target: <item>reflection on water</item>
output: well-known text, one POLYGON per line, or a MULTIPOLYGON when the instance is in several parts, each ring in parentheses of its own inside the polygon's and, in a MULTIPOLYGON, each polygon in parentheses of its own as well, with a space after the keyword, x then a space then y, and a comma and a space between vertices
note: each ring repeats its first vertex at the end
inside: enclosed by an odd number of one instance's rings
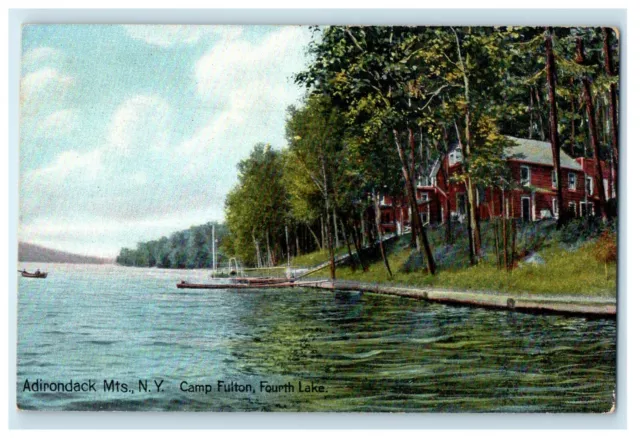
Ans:
POLYGON ((333 293, 299 289, 256 290, 178 290, 174 284, 180 280, 207 282, 207 272, 123 268, 111 266, 38 265, 51 273, 47 280, 19 279, 18 376, 18 406, 27 409, 84 410, 197 410, 394 411, 607 412, 611 407, 615 381, 615 321, 525 314, 434 304, 421 301, 349 292, 333 293), (95 380, 97 393, 23 392, 25 379, 61 382, 95 380), (255 392, 218 392, 218 381, 250 386, 255 392), (132 392, 103 392, 104 379, 126 383, 132 392), (261 381, 273 386, 293 384, 295 392, 260 392, 261 381), (180 391, 183 380, 190 385, 212 385, 209 393, 180 391), (148 380, 151 392, 138 391, 138 379, 148 380), (156 392, 153 380, 162 381, 164 392, 156 392), (299 392, 322 385, 325 392, 299 392))

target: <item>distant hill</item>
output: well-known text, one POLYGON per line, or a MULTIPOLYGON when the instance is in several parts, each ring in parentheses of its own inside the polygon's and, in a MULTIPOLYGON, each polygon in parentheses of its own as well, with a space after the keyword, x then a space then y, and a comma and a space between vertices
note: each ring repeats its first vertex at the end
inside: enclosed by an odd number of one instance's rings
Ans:
POLYGON ((37 245, 27 243, 19 242, 18 253, 18 257, 19 261, 24 262, 60 263, 91 264, 104 264, 113 263, 113 260, 109 259, 89 256, 85 256, 47 248, 37 245))

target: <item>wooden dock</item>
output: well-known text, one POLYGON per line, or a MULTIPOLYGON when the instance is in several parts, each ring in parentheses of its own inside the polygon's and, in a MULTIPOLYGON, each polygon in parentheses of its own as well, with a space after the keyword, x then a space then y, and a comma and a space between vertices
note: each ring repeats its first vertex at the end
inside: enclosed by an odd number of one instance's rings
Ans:
POLYGON ((179 289, 225 289, 229 290, 252 289, 294 288, 295 287, 321 289, 333 291, 354 291, 395 296, 422 300, 452 305, 460 305, 481 307, 528 313, 550 313, 601 318, 616 318, 617 307, 615 298, 586 297, 574 296, 547 296, 520 294, 514 294, 478 291, 457 291, 435 288, 417 288, 345 281, 315 280, 300 281, 291 279, 273 283, 252 281, 245 283, 207 284, 196 284, 183 282, 176 284, 179 289))
POLYGON ((232 290, 243 289, 254 289, 277 288, 308 287, 317 284, 317 281, 298 281, 282 279, 271 279, 268 281, 259 281, 255 278, 251 281, 227 283, 189 283, 184 281, 176 284, 177 289, 228 289, 232 290))

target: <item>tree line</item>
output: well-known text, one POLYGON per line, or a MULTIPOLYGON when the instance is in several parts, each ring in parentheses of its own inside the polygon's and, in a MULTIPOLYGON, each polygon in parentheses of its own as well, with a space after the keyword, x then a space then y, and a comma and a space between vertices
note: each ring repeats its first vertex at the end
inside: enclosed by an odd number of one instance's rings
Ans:
MULTIPOLYGON (((570 156, 599 157, 615 172, 618 165, 618 36, 608 28, 457 27, 362 27, 334 26, 311 28, 315 35, 308 48, 312 61, 294 80, 308 91, 302 104, 289 109, 286 125, 286 146, 279 149, 263 144, 256 145, 249 157, 238 165, 239 182, 226 199, 226 220, 230 233, 226 250, 257 266, 274 265, 294 255, 322 248, 329 252, 331 278, 335 277, 334 253, 337 246, 346 246, 349 253, 359 256, 367 245, 376 244, 390 276, 394 275, 386 259, 379 201, 382 194, 409 201, 411 212, 412 244, 422 257, 425 272, 438 272, 428 233, 418 213, 417 182, 437 157, 446 154, 452 142, 461 145, 462 171, 454 175, 446 175, 446 184, 462 183, 466 193, 469 262, 476 265, 481 257, 481 230, 478 217, 477 187, 512 186, 503 155, 511 145, 505 135, 550 141, 557 178, 561 177, 560 149, 564 149, 570 156)), ((605 199, 601 164, 598 160, 595 184, 601 199, 605 199)), ((559 191, 559 226, 563 226, 568 216, 559 191)), ((605 221, 616 213, 612 208, 601 208, 605 221)), ((446 217, 447 239, 452 239, 450 219, 446 217)), ((358 256, 362 270, 368 269, 363 257, 358 256)))
POLYGON ((218 247, 216 257, 218 266, 227 260, 226 254, 220 249, 221 243, 228 237, 228 231, 225 224, 214 223, 210 222, 199 226, 193 226, 188 229, 172 233, 169 237, 163 237, 159 239, 145 242, 139 242, 135 248, 122 248, 116 259, 117 264, 127 266, 168 268, 177 269, 189 269, 212 268, 212 227, 215 227, 215 235, 218 247))

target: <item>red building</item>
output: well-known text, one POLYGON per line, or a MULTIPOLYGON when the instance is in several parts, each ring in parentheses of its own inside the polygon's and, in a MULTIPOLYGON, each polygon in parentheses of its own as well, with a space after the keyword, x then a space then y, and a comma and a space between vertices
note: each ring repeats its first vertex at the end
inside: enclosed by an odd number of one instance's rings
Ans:
MULTIPOLYGON (((504 214, 527 221, 558 217, 557 180, 553 166, 551 143, 541 141, 508 137, 516 145, 508 149, 505 157, 511 180, 500 187, 477 187, 475 196, 480 220, 504 214)), ((464 183, 451 183, 451 177, 462 172, 462 153, 459 145, 452 145, 446 157, 440 157, 431 167, 428 174, 418 180, 416 189, 418 194, 420 214, 423 224, 435 224, 443 222, 449 214, 452 219, 463 221, 466 217, 467 195, 464 183)), ((594 215, 599 213, 602 203, 598 194, 596 161, 592 158, 572 158, 561 150, 560 159, 564 209, 574 216, 594 215)), ((402 231, 410 226, 410 211, 405 200, 394 199, 386 196, 380 198, 384 231, 402 231)), ((607 162, 601 160, 605 201, 615 196, 613 170, 607 162)))

